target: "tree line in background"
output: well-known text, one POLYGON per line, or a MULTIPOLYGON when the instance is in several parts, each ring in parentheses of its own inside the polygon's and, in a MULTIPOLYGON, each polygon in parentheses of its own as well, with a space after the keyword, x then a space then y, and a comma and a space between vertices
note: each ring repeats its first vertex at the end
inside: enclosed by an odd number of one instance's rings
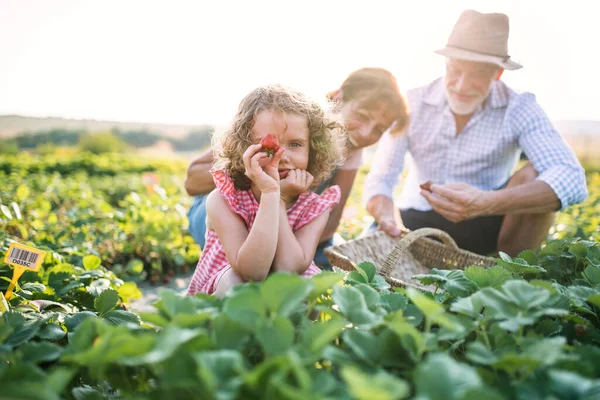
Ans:
POLYGON ((167 137, 155 132, 146 129, 132 130, 123 130, 116 128, 102 132, 91 132, 84 130, 58 128, 25 133, 8 139, 0 139, 0 154, 14 154, 23 150, 35 150, 43 152, 58 147, 79 147, 87 151, 97 154, 112 152, 120 152, 125 150, 129 147, 139 148, 152 146, 160 141, 165 141, 170 143, 175 151, 186 151, 202 149, 210 144, 211 135, 215 128, 207 124, 191 131, 185 136, 181 138, 167 137))

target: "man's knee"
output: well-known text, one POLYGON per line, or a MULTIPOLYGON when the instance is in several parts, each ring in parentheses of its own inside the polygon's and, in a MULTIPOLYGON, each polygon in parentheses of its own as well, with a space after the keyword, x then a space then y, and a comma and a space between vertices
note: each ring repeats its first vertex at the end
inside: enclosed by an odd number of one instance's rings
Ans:
POLYGON ((539 174, 534 168, 530 162, 520 169, 510 178, 507 187, 515 186, 531 182, 537 178, 539 174))

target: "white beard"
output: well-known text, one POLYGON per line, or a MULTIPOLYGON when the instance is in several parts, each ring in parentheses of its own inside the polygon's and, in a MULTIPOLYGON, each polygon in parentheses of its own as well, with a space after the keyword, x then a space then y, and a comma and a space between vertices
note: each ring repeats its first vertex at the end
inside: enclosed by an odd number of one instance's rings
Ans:
POLYGON ((475 113, 482 104, 485 98, 477 98, 471 102, 467 103, 462 102, 457 100, 452 97, 447 87, 444 87, 445 92, 445 96, 448 102, 450 108, 452 112, 458 115, 469 115, 475 113))

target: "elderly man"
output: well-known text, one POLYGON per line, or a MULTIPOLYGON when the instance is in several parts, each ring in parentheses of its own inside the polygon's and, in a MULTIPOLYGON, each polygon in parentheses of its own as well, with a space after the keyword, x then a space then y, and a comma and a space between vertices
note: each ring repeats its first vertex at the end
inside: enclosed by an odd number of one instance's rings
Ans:
POLYGON ((516 93, 499 79, 504 71, 522 68, 508 56, 507 47, 509 28, 508 16, 501 14, 484 14, 469 10, 461 14, 444 48, 436 52, 446 57, 446 73, 444 77, 407 93, 411 115, 409 127, 403 136, 384 135, 379 144, 363 190, 364 200, 377 228, 397 237, 403 228, 435 227, 447 231, 460 247, 481 254, 488 254, 499 250, 514 256, 524 249, 538 249, 555 219, 555 212, 585 199, 587 195, 584 171, 573 152, 552 125, 547 116, 530 93, 516 93), (409 172, 397 203, 400 212, 396 214, 392 194, 404 166, 405 154, 409 165, 409 172), (512 175, 522 151, 531 162, 512 175))

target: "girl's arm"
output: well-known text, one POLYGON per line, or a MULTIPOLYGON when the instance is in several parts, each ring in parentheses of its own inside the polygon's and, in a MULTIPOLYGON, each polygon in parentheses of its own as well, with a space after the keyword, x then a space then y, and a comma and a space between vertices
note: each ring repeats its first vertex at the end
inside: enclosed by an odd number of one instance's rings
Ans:
POLYGON ((228 260, 233 270, 245 281, 260 281, 265 279, 269 272, 274 258, 277 244, 277 237, 276 233, 279 223, 279 209, 280 195, 278 191, 270 193, 263 193, 257 215, 251 230, 248 230, 242 218, 231 209, 226 201, 218 191, 212 191, 207 198, 207 213, 208 229, 214 229, 224 249, 228 260))
POLYGON ((280 219, 278 244, 272 269, 273 273, 283 271, 300 274, 304 273, 312 263, 319 241, 321 235, 329 217, 330 211, 325 212, 295 232, 292 231, 292 228, 287 217, 287 213, 284 200, 279 207, 279 218, 280 219))
POLYGON ((272 270, 273 272, 280 271, 284 271, 301 274, 311 265, 320 238, 330 213, 326 212, 318 217, 295 232, 294 233, 287 217, 287 206, 302 193, 306 191, 311 185, 313 181, 313 177, 308 171, 296 169, 289 172, 288 176, 281 182, 281 202, 279 206, 279 216, 278 243, 272 270))
POLYGON ((248 231, 244 222, 242 230, 239 224, 240 217, 231 210, 219 193, 220 202, 212 192, 207 202, 207 218, 210 225, 214 228, 225 251, 228 260, 233 270, 245 281, 262 281, 267 277, 274 259, 278 238, 276 234, 279 224, 279 215, 280 189, 278 165, 285 148, 281 147, 271 159, 265 152, 260 152, 262 144, 250 145, 243 155, 246 176, 252 181, 254 186, 260 193, 260 204, 252 228, 248 231), (227 214, 232 214, 238 219, 238 224, 234 224, 234 218, 227 214), (228 213, 222 209, 227 207, 228 213))

